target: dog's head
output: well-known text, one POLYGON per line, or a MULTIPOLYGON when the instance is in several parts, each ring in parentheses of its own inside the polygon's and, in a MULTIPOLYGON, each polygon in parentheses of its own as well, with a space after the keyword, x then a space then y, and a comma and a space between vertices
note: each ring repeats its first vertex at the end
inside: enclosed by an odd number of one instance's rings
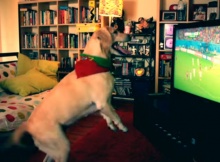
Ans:
POLYGON ((125 29, 125 27, 123 19, 118 17, 114 17, 112 23, 111 22, 111 27, 115 28, 116 29, 120 32, 123 33, 125 29))
POLYGON ((99 30, 95 31, 90 39, 87 44, 84 50, 84 53, 94 56, 97 56, 105 58, 109 58, 110 56, 110 52, 112 49, 112 45, 116 42, 121 41, 119 42, 128 41, 131 39, 129 34, 122 33, 115 29, 107 26, 107 27, 100 28, 99 30))

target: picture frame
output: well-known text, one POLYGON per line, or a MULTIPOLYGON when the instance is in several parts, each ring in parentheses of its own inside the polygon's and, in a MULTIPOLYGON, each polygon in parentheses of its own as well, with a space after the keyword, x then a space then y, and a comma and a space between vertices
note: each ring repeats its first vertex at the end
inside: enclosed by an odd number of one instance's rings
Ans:
POLYGON ((164 24, 164 34, 165 38, 167 36, 173 36, 174 26, 178 24, 164 24))
POLYGON ((164 49, 172 49, 173 45, 173 37, 168 36, 164 38, 164 49))
POLYGON ((207 20, 207 6, 208 8, 207 4, 194 4, 193 7, 193 16, 192 20, 198 21, 202 21, 207 20))
POLYGON ((177 11, 166 10, 162 10, 161 13, 161 20, 164 21, 176 21, 177 19, 177 11))

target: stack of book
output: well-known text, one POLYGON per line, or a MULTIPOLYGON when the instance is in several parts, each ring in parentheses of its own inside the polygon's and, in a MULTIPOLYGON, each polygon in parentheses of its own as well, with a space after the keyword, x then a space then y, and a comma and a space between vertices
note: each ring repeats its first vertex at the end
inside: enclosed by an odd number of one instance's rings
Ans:
POLYGON ((113 94, 118 96, 131 97, 132 95, 132 90, 131 83, 130 79, 126 79, 116 78, 115 79, 114 91, 113 94))
POLYGON ((159 76, 162 77, 171 77, 171 66, 172 54, 160 54, 159 69, 159 76))

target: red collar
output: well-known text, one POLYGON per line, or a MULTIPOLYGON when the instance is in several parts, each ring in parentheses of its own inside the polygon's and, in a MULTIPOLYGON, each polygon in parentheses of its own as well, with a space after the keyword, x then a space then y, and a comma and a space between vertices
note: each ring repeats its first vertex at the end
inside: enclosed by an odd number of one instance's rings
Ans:
POLYGON ((86 60, 81 60, 76 62, 75 69, 75 73, 76 71, 77 78, 86 77, 86 76, 98 73, 107 72, 109 71, 109 68, 107 68, 100 66, 94 61, 90 59, 84 59, 86 60))

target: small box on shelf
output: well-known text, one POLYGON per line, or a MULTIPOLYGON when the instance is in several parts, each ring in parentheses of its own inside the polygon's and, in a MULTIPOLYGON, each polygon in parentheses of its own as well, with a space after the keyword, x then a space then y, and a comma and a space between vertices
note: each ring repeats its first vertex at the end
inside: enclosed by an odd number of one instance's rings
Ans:
POLYGON ((164 38, 164 49, 172 49, 173 45, 173 37, 168 36, 164 38))
POLYGON ((128 49, 131 53, 132 55, 136 55, 149 56, 150 50, 150 44, 148 43, 132 43, 128 42, 128 49))
POLYGON ((41 53, 40 55, 40 59, 46 60, 57 61, 57 55, 53 53, 49 53, 45 52, 47 53, 41 53))
POLYGON ((218 8, 216 7, 208 7, 207 10, 207 20, 214 20, 218 19, 219 15, 218 8))
POLYGON ((97 30, 101 27, 101 24, 97 23, 85 23, 87 24, 83 23, 81 24, 76 24, 76 25, 78 32, 93 32, 97 30))
POLYGON ((130 79, 127 79, 115 78, 115 83, 113 93, 115 96, 119 96, 130 97, 132 96, 132 88, 130 79))
POLYGON ((159 76, 162 77, 167 77, 165 78, 171 77, 171 68, 172 58, 172 54, 168 53, 162 53, 161 55, 160 53, 159 68, 159 76))

